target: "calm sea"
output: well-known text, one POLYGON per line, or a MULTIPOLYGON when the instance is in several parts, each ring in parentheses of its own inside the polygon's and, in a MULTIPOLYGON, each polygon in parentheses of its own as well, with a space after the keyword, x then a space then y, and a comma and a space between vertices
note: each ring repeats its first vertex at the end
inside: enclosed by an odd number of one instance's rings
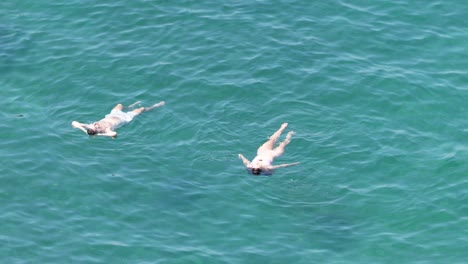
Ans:
POLYGON ((202 1, 96 0, 18 1, 7 0, 0 3, 0 181, 0 263, 303 263, 468 263, 468 149, 467 145, 468 53, 467 2, 454 0, 438 1, 350 1, 248 0, 202 1), (274 164, 302 162, 297 166, 277 170, 272 177, 249 176, 237 156, 240 152, 252 160, 258 147, 285 121, 296 134, 284 154, 274 164), (117 102, 127 105, 140 100, 145 107, 165 99, 166 106, 137 117, 133 122, 119 129, 118 138, 90 137, 71 127, 71 121, 92 122, 104 117, 117 102))

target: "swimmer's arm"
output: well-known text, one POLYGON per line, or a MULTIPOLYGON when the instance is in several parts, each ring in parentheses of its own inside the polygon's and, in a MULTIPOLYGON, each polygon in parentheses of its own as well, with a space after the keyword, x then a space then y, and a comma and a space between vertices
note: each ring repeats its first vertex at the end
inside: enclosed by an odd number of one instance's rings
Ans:
POLYGON ((88 124, 83 124, 76 121, 73 121, 72 123, 72 127, 77 128, 81 130, 85 133, 87 133, 86 129, 87 125, 88 124))
POLYGON ((274 169, 287 167, 299 164, 301 162, 294 162, 296 163, 282 164, 273 166, 269 166, 269 169, 274 170, 274 169))
POLYGON ((242 154, 238 154, 238 157, 242 160, 244 165, 247 167, 249 167, 250 163, 250 161, 245 158, 242 154))
POLYGON ((117 136, 117 132, 113 131, 110 129, 106 129, 106 132, 104 133, 100 133, 97 135, 104 136, 115 137, 117 136))

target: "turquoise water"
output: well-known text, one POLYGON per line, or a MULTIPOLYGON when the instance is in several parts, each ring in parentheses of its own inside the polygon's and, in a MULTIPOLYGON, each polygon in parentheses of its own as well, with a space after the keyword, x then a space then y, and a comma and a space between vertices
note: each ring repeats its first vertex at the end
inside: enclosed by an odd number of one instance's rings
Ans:
POLYGON ((465 263, 468 258, 468 161, 466 105, 468 96, 466 2, 453 0, 443 1, 221 1, 36 1, 26 3, 6 0, 0 3, 0 88, 1 119, 0 263, 437 263, 465 263), (252 160, 259 145, 285 121, 296 133, 285 154, 274 163, 302 162, 297 166, 278 170, 272 177, 253 177, 247 174, 236 154, 241 153, 252 160), (145 106, 165 99, 166 106, 142 115, 118 130, 118 138, 89 137, 70 126, 71 121, 92 122, 104 117, 116 103, 131 104, 140 99, 145 106))

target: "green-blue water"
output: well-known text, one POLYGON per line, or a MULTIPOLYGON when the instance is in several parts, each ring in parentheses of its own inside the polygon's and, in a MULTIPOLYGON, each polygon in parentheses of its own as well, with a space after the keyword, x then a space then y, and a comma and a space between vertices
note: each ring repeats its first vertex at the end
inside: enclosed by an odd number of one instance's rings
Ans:
POLYGON ((0 160, 0 263, 400 263, 465 263, 468 259, 468 160, 466 107, 468 95, 468 27, 466 23, 467 2, 454 0, 438 1, 265 1, 261 0, 197 1, 92 1, 5 1, 0 2, 0 160), (291 143, 275 164, 300 161, 300 165, 279 170, 271 177, 248 176, 236 154, 241 153, 252 160, 259 145, 285 121, 296 133, 291 143), (89 137, 70 126, 71 121, 92 122, 104 117, 116 103, 131 104, 140 99, 145 106, 165 99, 166 106, 138 117, 120 130, 118 138, 89 137))

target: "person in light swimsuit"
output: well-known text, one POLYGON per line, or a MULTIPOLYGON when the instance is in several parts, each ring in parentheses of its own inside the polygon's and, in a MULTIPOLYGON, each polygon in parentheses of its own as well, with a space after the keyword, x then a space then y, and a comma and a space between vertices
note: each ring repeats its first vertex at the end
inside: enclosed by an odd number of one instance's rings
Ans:
POLYGON ((293 131, 289 131, 284 141, 279 144, 275 149, 274 146, 276 142, 288 125, 288 123, 283 123, 278 131, 275 132, 269 139, 269 140, 259 147, 257 151, 257 155, 251 162, 248 160, 241 154, 238 155, 243 162, 249 172, 255 175, 270 175, 273 173, 274 169, 286 167, 299 164, 299 162, 294 163, 277 165, 273 166, 272 164, 274 159, 280 156, 284 153, 285 146, 289 144, 294 133, 293 131))
MULTIPOLYGON (((102 119, 96 122, 89 124, 85 124, 74 121, 72 123, 72 127, 77 128, 81 130, 91 136, 96 135, 115 137, 117 136, 117 132, 113 131, 117 128, 133 120, 134 117, 142 113, 164 105, 166 102, 162 101, 150 107, 141 107, 128 112, 123 112, 123 107, 124 108, 122 104, 117 104, 111 111, 111 112, 102 119)), ((128 107, 132 107, 140 102, 137 102, 128 107)))

